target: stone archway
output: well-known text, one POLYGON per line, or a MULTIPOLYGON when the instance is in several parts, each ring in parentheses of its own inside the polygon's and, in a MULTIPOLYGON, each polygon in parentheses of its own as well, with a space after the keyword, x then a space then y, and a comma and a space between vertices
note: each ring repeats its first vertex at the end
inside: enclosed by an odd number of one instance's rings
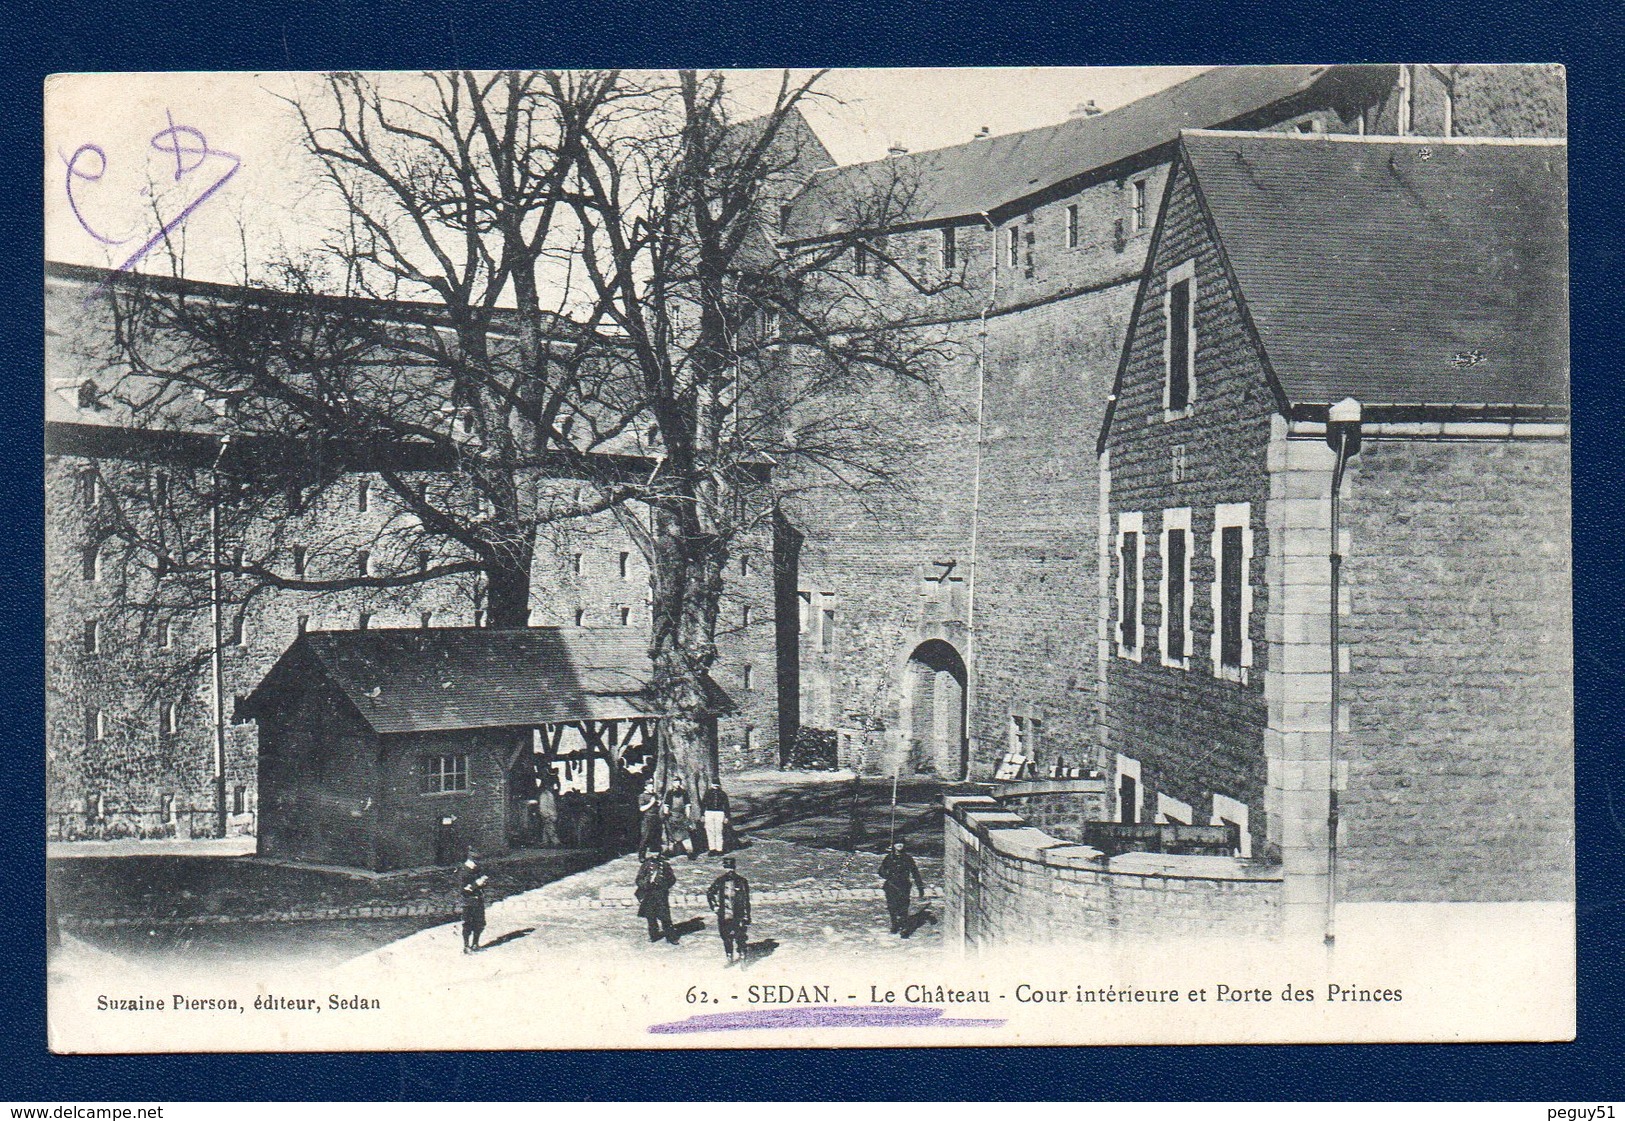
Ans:
POLYGON ((908 718, 904 726, 909 737, 908 760, 912 771, 954 781, 963 779, 967 767, 966 702, 967 671, 963 658, 954 646, 938 638, 920 643, 905 664, 903 693, 908 709, 908 718))

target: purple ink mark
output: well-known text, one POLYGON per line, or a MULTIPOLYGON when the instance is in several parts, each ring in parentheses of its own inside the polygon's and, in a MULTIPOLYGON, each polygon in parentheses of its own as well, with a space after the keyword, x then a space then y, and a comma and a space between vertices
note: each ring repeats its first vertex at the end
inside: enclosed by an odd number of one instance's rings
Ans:
POLYGON ((681 1034, 702 1032, 829 1027, 938 1028, 997 1028, 1006 1024, 1005 1019, 945 1018, 945 1009, 935 1007, 855 1006, 849 1007, 815 1005, 693 1015, 684 1020, 652 1025, 646 1030, 652 1034, 681 1034))
MULTIPOLYGON (((190 125, 175 125, 172 112, 165 110, 169 127, 153 135, 148 141, 153 149, 174 155, 176 182, 200 168, 211 156, 231 160, 231 166, 120 264, 113 271, 129 271, 158 246, 200 206, 221 189, 240 169, 243 160, 235 154, 210 147, 202 131, 190 125)), ((97 241, 107 245, 123 245, 132 238, 113 239, 100 233, 85 218, 75 194, 74 181, 99 182, 107 171, 108 157, 99 145, 87 143, 76 149, 72 156, 66 158, 65 190, 74 216, 84 230, 97 241), (100 162, 94 170, 80 166, 86 155, 94 155, 100 162)))

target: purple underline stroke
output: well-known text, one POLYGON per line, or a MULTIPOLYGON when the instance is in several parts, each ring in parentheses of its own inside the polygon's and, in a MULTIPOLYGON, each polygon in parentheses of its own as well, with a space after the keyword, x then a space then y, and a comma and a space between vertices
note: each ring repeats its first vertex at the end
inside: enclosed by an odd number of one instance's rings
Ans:
POLYGON ((684 1020, 652 1025, 646 1030, 652 1034, 680 1034, 725 1031, 830 1027, 939 1028, 998 1028, 1006 1023, 1005 1019, 947 1018, 942 1007, 849 1006, 812 1005, 693 1015, 684 1020))

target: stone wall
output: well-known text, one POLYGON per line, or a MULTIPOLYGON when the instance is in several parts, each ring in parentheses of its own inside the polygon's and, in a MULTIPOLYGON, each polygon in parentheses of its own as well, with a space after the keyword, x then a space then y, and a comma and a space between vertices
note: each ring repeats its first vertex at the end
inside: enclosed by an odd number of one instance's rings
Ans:
POLYGON ((946 941, 968 949, 1008 943, 1053 945, 1058 942, 1194 938, 1271 938, 1280 934, 1280 869, 1234 858, 1131 853, 1107 860, 1097 849, 1068 842, 1037 829, 990 797, 946 798, 944 876, 946 941))
POLYGON ((1030 826, 1070 841, 1082 842, 1084 822, 1111 820, 1111 808, 1106 779, 1086 779, 1037 780, 999 785, 997 800, 1002 809, 1020 815, 1030 826))

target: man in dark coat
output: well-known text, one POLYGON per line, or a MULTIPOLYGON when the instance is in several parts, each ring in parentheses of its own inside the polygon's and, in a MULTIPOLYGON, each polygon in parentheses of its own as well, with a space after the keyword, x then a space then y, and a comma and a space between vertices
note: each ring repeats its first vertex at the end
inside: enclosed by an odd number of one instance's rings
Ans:
POLYGON ((744 960, 748 934, 748 927, 751 921, 750 892, 748 882, 736 871, 736 860, 730 856, 723 859, 724 871, 713 883, 707 893, 708 904, 718 919, 718 927, 728 961, 744 960))
POLYGON ((647 920, 650 942, 657 942, 663 937, 669 943, 676 944, 678 940, 672 922, 669 893, 676 880, 674 870, 658 849, 645 857, 637 875, 635 895, 639 902, 639 915, 647 920))
POLYGON ((713 782, 703 796, 700 804, 709 852, 720 854, 726 851, 726 827, 729 814, 729 800, 719 783, 713 782))
POLYGON ((463 916, 463 953, 480 951, 480 939, 485 927, 485 889, 489 882, 478 862, 478 853, 471 848, 460 870, 460 892, 463 916))
POLYGON ((925 897, 925 886, 917 865, 903 841, 897 841, 882 861, 879 869, 890 920, 890 933, 908 935, 910 885, 917 885, 921 899, 925 897))

